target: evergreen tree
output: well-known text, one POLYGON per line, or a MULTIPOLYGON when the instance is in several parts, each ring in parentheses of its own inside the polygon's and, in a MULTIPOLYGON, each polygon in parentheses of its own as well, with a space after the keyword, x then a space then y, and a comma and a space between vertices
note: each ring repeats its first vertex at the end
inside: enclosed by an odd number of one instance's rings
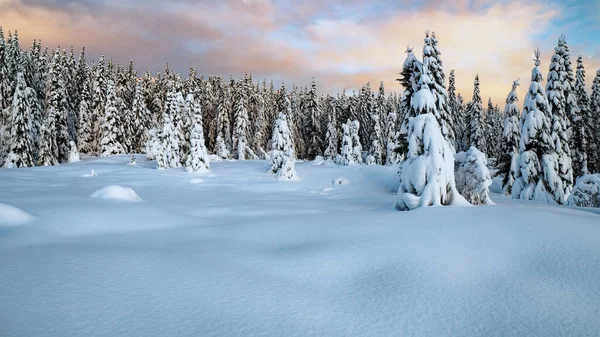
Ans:
POLYGON ((51 104, 46 113, 46 117, 41 129, 37 162, 39 166, 49 166, 58 165, 58 152, 56 132, 56 112, 53 106, 51 104))
POLYGON ((239 81, 236 87, 235 96, 235 112, 234 116, 235 120, 235 125, 232 136, 233 150, 236 159, 240 160, 252 159, 256 156, 254 154, 250 149, 248 145, 248 120, 247 101, 248 99, 246 85, 245 81, 239 81))
POLYGON ((441 53, 438 47, 438 42, 434 32, 431 33, 431 37, 429 37, 429 31, 426 31, 425 44, 423 50, 423 64, 426 65, 431 73, 431 81, 430 87, 436 103, 436 118, 441 128, 442 134, 454 151, 455 136, 454 132, 453 117, 450 110, 449 103, 448 93, 446 89, 445 76, 443 69, 443 64, 440 57, 441 53))
POLYGON ((68 103, 66 85, 63 72, 63 59, 64 55, 60 49, 56 49, 49 69, 46 98, 47 96, 47 110, 53 110, 46 114, 52 114, 54 118, 54 127, 56 131, 56 141, 57 149, 56 158, 60 163, 67 162, 70 151, 69 142, 71 138, 69 134, 68 121, 68 103))
POLYGON ((326 106, 327 125, 327 129, 325 137, 325 142, 327 146, 324 152, 324 158, 334 160, 338 153, 338 136, 336 116, 336 111, 334 103, 334 99, 328 95, 325 102, 326 106))
POLYGON ((151 113, 146 106, 143 88, 141 83, 138 82, 135 87, 133 104, 132 109, 132 113, 136 120, 135 129, 135 135, 134 148, 133 152, 140 153, 143 151, 145 145, 149 139, 148 134, 149 130, 153 127, 153 122, 151 113))
POLYGON ((92 126, 93 124, 92 133, 88 141, 90 148, 90 154, 96 154, 99 150, 98 140, 100 132, 100 125, 103 121, 103 116, 105 115, 106 99, 107 86, 106 85, 105 62, 104 55, 102 55, 95 67, 94 78, 92 85, 92 126))
POLYGON ((600 172, 600 154, 598 150, 600 150, 600 124, 596 121, 600 120, 600 70, 598 70, 594 79, 593 78, 592 92, 590 98, 590 122, 588 123, 590 126, 590 136, 589 134, 590 144, 595 144, 595 147, 591 147, 589 153, 593 155, 589 161, 589 170, 594 173, 600 172), (592 150, 596 148, 596 152, 592 150))
POLYGON ((352 162, 359 164, 363 163, 362 154, 363 149, 360 140, 360 124, 358 120, 350 122, 349 128, 349 132, 351 140, 352 147, 351 154, 353 158, 352 162))
POLYGON ((505 117, 503 125, 502 155, 498 159, 499 174, 502 178, 503 194, 510 196, 512 192, 512 188, 517 176, 519 152, 520 132, 520 112, 517 106, 518 98, 516 90, 519 85, 518 80, 513 81, 512 88, 507 97, 505 109, 505 117))
POLYGON ((373 130, 370 134, 370 144, 369 153, 368 157, 367 164, 374 165, 379 165, 383 164, 383 147, 380 141, 382 132, 380 127, 379 114, 371 114, 373 130))
POLYGON ((485 125, 483 113, 482 100, 480 94, 479 81, 479 77, 480 76, 476 75, 474 83, 474 88, 471 109, 469 110, 469 114, 471 119, 470 126, 470 145, 475 147, 486 155, 488 152, 485 135, 485 125))
POLYGON ((542 85, 543 77, 539 68, 540 62, 540 50, 535 49, 535 66, 532 71, 530 86, 524 102, 524 109, 521 121, 521 131, 518 166, 511 194, 513 199, 535 200, 550 203, 556 203, 554 192, 562 189, 558 186, 561 182, 557 175, 558 167, 558 161, 551 135, 551 116, 550 107, 542 85))
POLYGON ((189 172, 205 172, 210 171, 210 166, 208 154, 205 143, 203 129, 201 105, 194 97, 192 93, 189 93, 186 98, 186 101, 191 109, 193 116, 193 125, 190 134, 190 153, 187 158, 186 169, 189 172))
POLYGON ((315 159, 318 156, 322 155, 323 142, 320 122, 321 108, 319 105, 315 82, 313 78, 311 85, 311 89, 307 97, 304 113, 308 119, 305 128, 307 130, 304 134, 308 135, 308 140, 306 154, 307 158, 311 160, 315 159))
POLYGON ((218 92, 219 96, 217 102, 217 136, 214 150, 216 155, 222 158, 227 158, 230 156, 232 148, 231 135, 231 125, 229 117, 230 116, 229 109, 227 89, 221 81, 218 92))
POLYGON ((103 157, 127 153, 120 141, 122 132, 122 128, 121 127, 122 123, 118 109, 118 101, 116 94, 115 86, 112 80, 109 80, 107 85, 105 113, 102 128, 102 138, 100 142, 101 154, 103 157))
POLYGON ((30 126, 30 116, 31 110, 26 95, 26 84, 22 73, 18 73, 17 78, 12 107, 12 113, 13 119, 10 151, 4 163, 4 167, 16 167, 16 168, 33 166, 33 155, 31 137, 29 128, 30 126))
POLYGON ((594 126, 597 122, 593 120, 591 112, 590 98, 585 87, 585 71, 583 63, 583 58, 580 54, 577 60, 577 68, 576 79, 574 89, 574 95, 578 109, 578 114, 573 121, 573 128, 571 146, 573 162, 573 171, 576 178, 589 173, 589 169, 588 158, 594 161, 598 154, 598 145, 592 131, 594 126))
POLYGON ((93 144, 95 140, 93 139, 94 133, 94 118, 91 105, 92 101, 90 75, 88 71, 80 69, 79 74, 82 83, 79 87, 79 104, 78 108, 79 122, 77 142, 79 151, 85 154, 93 154, 93 144))
POLYGON ((273 135, 271 140, 272 148, 270 160, 271 164, 270 173, 274 174, 281 180, 289 180, 294 179, 297 175, 294 167, 295 157, 293 142, 287 120, 287 113, 291 113, 291 102, 287 96, 284 100, 284 110, 281 111, 278 116, 273 129, 273 135))
POLYGON ((560 204, 564 204, 569 195, 573 185, 573 178, 571 152, 570 150, 568 132, 569 124, 566 112, 567 98, 565 95, 564 85, 568 84, 565 78, 567 76, 564 64, 564 50, 561 42, 561 38, 551 59, 546 87, 546 94, 549 102, 551 121, 551 136, 558 163, 558 175, 560 178, 556 186, 551 186, 551 191, 554 196, 554 200, 560 204))
POLYGON ((417 116, 411 105, 412 98, 414 94, 418 89, 417 85, 417 81, 420 76, 421 63, 417 59, 414 54, 412 48, 407 48, 406 52, 407 56, 403 64, 403 68, 398 81, 404 88, 400 102, 400 113, 399 118, 402 120, 399 131, 399 150, 402 158, 405 158, 408 150, 408 130, 410 118, 417 116))
POLYGON ((337 163, 340 165, 354 165, 358 164, 355 159, 356 159, 353 152, 353 146, 352 137, 351 133, 350 128, 352 121, 348 120, 345 124, 342 124, 342 129, 343 131, 339 158, 337 163))
POLYGON ((163 126, 159 136, 159 141, 160 145, 156 157, 158 169, 175 168, 181 166, 180 153, 180 149, 178 143, 178 137, 176 128, 172 120, 172 116, 178 113, 179 105, 176 98, 177 92, 176 85, 171 81, 167 86, 169 87, 165 101, 165 106, 163 114, 163 126))
POLYGON ((457 151, 461 151, 466 150, 466 145, 468 144, 463 144, 463 134, 464 124, 462 119, 462 107, 458 100, 456 93, 455 80, 455 73, 454 69, 452 69, 449 76, 448 91, 448 111, 452 119, 452 124, 454 128, 454 133, 455 139, 454 146, 457 151))
POLYGON ((389 128, 387 140, 386 145, 386 165, 398 165, 401 161, 401 157, 402 155, 399 150, 399 133, 396 128, 398 121, 396 112, 391 108, 387 117, 387 125, 391 128, 389 128))
MULTIPOLYGON (((371 90, 370 83, 368 83, 362 87, 359 93, 358 101, 357 118, 360 124, 360 131, 359 135, 361 144, 370 145, 371 138, 371 134, 374 128, 372 115, 376 114, 376 108, 375 103, 373 98, 373 94, 371 90)), ((366 148, 369 150, 371 148, 366 148)))

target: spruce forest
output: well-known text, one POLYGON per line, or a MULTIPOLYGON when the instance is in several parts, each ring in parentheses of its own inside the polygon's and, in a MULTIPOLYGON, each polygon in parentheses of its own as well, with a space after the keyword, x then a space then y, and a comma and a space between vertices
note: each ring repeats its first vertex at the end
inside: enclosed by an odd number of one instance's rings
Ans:
MULTIPOLYGON (((78 159, 80 154, 105 157, 124 154, 145 154, 160 169, 186 167, 189 171, 210 170, 210 160, 235 159, 273 159, 273 172, 288 178, 296 175, 293 165, 295 159, 341 165, 392 165, 400 167, 399 209, 412 209, 414 201, 402 200, 402 192, 421 199, 423 193, 410 181, 417 156, 428 156, 426 125, 436 124, 444 144, 429 145, 442 152, 442 161, 451 157, 457 177, 448 180, 437 200, 419 201, 431 204, 450 204, 453 197, 443 195, 455 190, 474 204, 486 203, 489 185, 494 177, 501 179, 503 193, 514 198, 566 204, 578 177, 600 171, 600 69, 596 73, 592 88, 585 88, 586 74, 582 56, 572 58, 565 36, 559 38, 551 59, 543 71, 539 50, 535 50, 531 78, 515 80, 504 102, 482 101, 478 76, 474 79, 472 96, 464 97, 456 92, 454 71, 450 71, 447 81, 435 32, 425 32, 422 60, 408 47, 405 62, 399 66, 398 80, 404 88, 403 93, 387 93, 382 82, 375 88, 368 82, 357 92, 343 92, 332 96, 319 94, 316 77, 309 87, 276 85, 271 81, 256 81, 249 72, 239 78, 202 77, 194 67, 185 75, 172 72, 167 64, 163 72, 152 74, 147 70, 141 75, 132 61, 127 65, 115 64, 104 56, 90 63, 83 48, 77 56, 74 50, 43 48, 36 39, 29 50, 22 48, 17 31, 5 37, 0 27, 0 163, 7 168, 60 165, 78 159), (528 85, 528 95, 521 100, 516 93, 518 85, 528 85), (463 166, 473 177, 475 186, 468 187, 469 179, 459 172, 463 166), (468 198, 473 188, 483 191, 479 197, 468 198), (418 121, 418 116, 433 115, 433 119, 418 121)), ((448 166, 432 159, 429 167, 448 166)))

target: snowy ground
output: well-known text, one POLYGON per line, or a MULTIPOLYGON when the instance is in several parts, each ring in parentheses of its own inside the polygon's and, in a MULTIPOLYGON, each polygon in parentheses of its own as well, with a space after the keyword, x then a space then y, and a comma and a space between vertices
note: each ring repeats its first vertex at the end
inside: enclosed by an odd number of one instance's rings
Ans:
POLYGON ((179 170, 158 171, 140 155, 137 166, 128 166, 129 157, 94 159, 59 167, 0 170, 0 336, 481 336, 600 336, 600 216, 592 212, 494 197, 497 206, 435 208, 401 213, 393 208, 398 177, 393 167, 333 167, 296 164, 301 181, 281 182, 266 174, 268 162, 260 161, 211 163, 213 174, 198 177, 179 170), (333 185, 334 179, 346 177, 348 184, 333 185), (92 168, 98 175, 88 176, 92 168))

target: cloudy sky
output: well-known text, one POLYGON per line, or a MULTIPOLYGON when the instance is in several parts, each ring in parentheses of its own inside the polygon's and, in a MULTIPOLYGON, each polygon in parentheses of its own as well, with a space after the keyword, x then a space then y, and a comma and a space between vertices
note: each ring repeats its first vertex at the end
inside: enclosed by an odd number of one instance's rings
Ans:
POLYGON ((0 23, 6 32, 17 29, 23 46, 28 46, 34 38, 42 39, 43 45, 80 48, 85 45, 92 59, 103 53, 116 62, 124 63, 132 59, 141 71, 148 66, 153 73, 169 62, 172 69, 187 74, 190 64, 206 74, 226 76, 253 72, 255 80, 264 78, 306 85, 314 76, 321 91, 327 93, 356 89, 368 81, 376 85, 383 80, 388 90, 399 91, 400 87, 395 81, 405 56, 406 45, 413 47, 420 58, 425 29, 436 31, 446 73, 455 68, 458 90, 470 100, 474 75, 480 73, 482 97, 490 96, 502 106, 513 79, 521 77, 520 99, 524 96, 530 77, 532 50, 538 46, 542 49, 543 60, 542 67, 546 73, 553 46, 561 33, 565 33, 575 60, 578 53, 584 55, 589 83, 600 65, 600 2, 596 0, 575 1, 445 0, 384 0, 380 1, 338 0, 138 0, 0 0, 0 23))

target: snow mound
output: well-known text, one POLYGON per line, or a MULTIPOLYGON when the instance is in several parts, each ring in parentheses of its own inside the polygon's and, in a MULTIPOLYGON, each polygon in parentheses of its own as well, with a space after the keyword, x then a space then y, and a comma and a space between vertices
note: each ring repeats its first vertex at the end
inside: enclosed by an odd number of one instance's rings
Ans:
POLYGON ((84 174, 83 177, 90 177, 95 176, 97 175, 95 171, 96 170, 91 169, 93 170, 90 170, 90 173, 84 174))
POLYGON ((571 194, 568 199, 566 204, 569 206, 588 207, 600 207, 600 174, 588 174, 584 175, 577 179, 576 184, 571 194))
POLYGON ((21 209, 7 204, 0 203, 0 228, 5 227, 10 227, 19 226, 25 224, 34 220, 34 217, 21 209))
POLYGON ((312 162, 313 166, 314 165, 320 166, 319 165, 331 166, 335 165, 335 161, 333 159, 329 158, 325 158, 321 156, 317 156, 312 162))
POLYGON ((95 192, 90 196, 93 198, 98 198, 115 200, 126 201, 140 201, 141 199, 136 193, 133 189, 116 185, 112 185, 103 188, 95 192))
POLYGON ((204 181, 203 179, 199 178, 192 178, 194 179, 190 179, 189 183, 192 184, 196 184, 203 183, 204 181))
POLYGON ((220 156, 212 154, 211 153, 208 157, 210 162, 219 162, 223 160, 220 156))
POLYGON ((350 184, 350 182, 347 178, 343 177, 338 177, 333 181, 333 185, 346 185, 350 184))

